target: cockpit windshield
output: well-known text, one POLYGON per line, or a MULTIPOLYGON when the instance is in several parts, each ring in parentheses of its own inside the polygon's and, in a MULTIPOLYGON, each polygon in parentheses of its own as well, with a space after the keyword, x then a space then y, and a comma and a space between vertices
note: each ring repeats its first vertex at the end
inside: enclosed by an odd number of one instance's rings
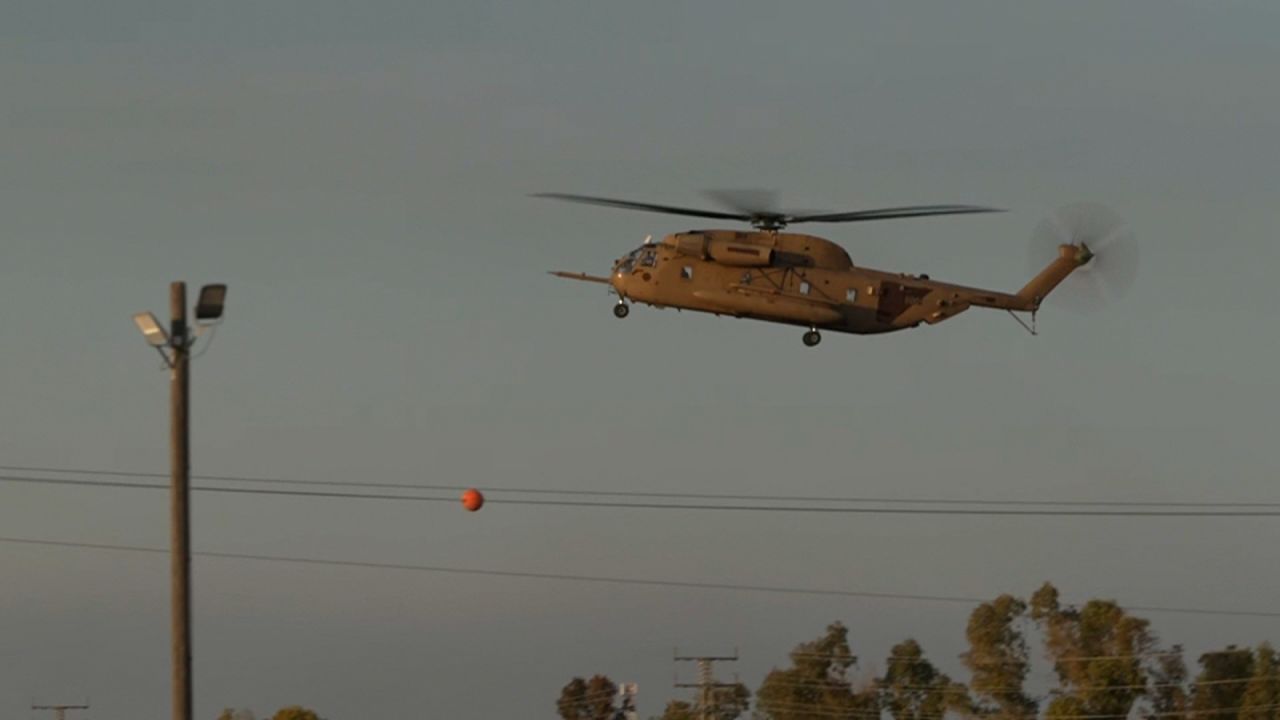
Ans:
POLYGON ((656 254, 656 249, 651 245, 646 244, 632 251, 619 260, 615 268, 617 272, 629 273, 633 270, 637 262, 645 266, 650 266, 654 265, 656 254))

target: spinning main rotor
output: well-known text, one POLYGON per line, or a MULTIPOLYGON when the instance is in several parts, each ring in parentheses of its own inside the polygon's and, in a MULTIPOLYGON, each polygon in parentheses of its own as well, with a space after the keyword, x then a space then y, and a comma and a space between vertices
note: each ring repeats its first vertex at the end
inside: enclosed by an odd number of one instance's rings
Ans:
POLYGON ((791 224, 810 222, 839 223, 928 216, 1002 212, 995 208, 967 205, 942 205, 910 206, 843 212, 830 212, 806 210, 782 211, 775 208, 773 192, 753 190, 709 191, 703 194, 716 203, 726 207, 728 211, 707 210, 563 193, 537 193, 532 196, 595 205, 686 216, 747 222, 761 231, 777 231, 791 224))

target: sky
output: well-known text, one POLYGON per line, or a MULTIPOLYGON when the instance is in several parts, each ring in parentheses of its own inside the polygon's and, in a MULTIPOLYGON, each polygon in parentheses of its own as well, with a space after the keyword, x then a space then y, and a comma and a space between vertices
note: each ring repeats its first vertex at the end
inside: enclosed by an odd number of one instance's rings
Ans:
MULTIPOLYGON (((193 372, 193 470, 199 474, 503 487, 1010 500, 1277 501, 1280 342, 1272 315, 1280 161, 1280 7, 1268 2, 707 2, 66 2, 9 1, 0 14, 0 464, 162 472, 167 468, 167 374, 128 321, 135 311, 164 311, 169 281, 228 283, 227 318, 193 372), (1086 199, 1114 207, 1137 233, 1143 260, 1132 292, 1100 313, 1076 314, 1047 303, 1034 338, 1001 313, 974 310, 939 326, 871 338, 828 333, 819 349, 804 348, 796 328, 640 307, 618 322, 601 287, 555 280, 545 270, 601 271, 645 237, 690 229, 687 219, 556 203, 527 195, 561 191, 699 206, 703 189, 776 187, 787 205, 841 210, 910 204, 977 203, 1008 213, 821 227, 861 265, 1013 291, 1028 280, 1030 232, 1055 207, 1086 199)), ((907 636, 958 677, 969 605, 571 583, 197 558, 194 565, 196 716, 304 703, 328 717, 552 717, 558 689, 576 674, 638 682, 643 714, 688 691, 672 689, 672 653, 741 653, 732 671, 753 687, 796 644, 843 620, 866 672, 907 636)), ((500 505, 470 515, 453 505, 197 494, 192 508, 196 549, 378 562, 976 597, 1029 593, 1049 579, 1073 602, 1104 596, 1125 604, 1266 610, 1280 605, 1276 519, 818 516, 500 505)), ((168 566, 165 556, 0 543, 0 715, 37 718, 29 704, 91 700, 91 718, 159 717, 168 712, 168 566)), ((168 510, 163 492, 0 484, 0 536, 165 547, 168 510)), ((1280 639, 1275 618, 1150 614, 1161 641, 1199 650, 1280 639)))

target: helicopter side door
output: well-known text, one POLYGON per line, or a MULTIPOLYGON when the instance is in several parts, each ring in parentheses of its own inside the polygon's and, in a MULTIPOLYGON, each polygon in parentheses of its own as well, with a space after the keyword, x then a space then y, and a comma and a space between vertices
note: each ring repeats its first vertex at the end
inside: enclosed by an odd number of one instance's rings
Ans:
POLYGON ((878 290, 877 315, 877 321, 889 323, 906 309, 906 298, 903 287, 900 283, 889 281, 880 282, 878 290))

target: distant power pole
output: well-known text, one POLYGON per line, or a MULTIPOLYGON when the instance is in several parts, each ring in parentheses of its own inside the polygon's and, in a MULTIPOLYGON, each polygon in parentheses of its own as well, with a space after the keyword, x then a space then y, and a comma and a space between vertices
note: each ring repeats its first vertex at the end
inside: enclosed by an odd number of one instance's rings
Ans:
POLYGON ((31 710, 53 710, 55 720, 65 720, 67 710, 73 710, 88 709, 90 705, 35 705, 31 706, 31 710))
POLYGON ((720 683, 715 681, 713 667, 714 662, 736 662, 739 658, 735 648, 735 654, 731 656, 681 656, 677 653, 673 660, 677 662, 696 662, 698 671, 698 683, 684 683, 676 682, 673 687, 680 688, 693 688, 698 690, 697 702, 694 709, 696 716, 700 720, 715 720, 719 707, 719 703, 715 691, 719 689, 736 687, 737 683, 720 683))

